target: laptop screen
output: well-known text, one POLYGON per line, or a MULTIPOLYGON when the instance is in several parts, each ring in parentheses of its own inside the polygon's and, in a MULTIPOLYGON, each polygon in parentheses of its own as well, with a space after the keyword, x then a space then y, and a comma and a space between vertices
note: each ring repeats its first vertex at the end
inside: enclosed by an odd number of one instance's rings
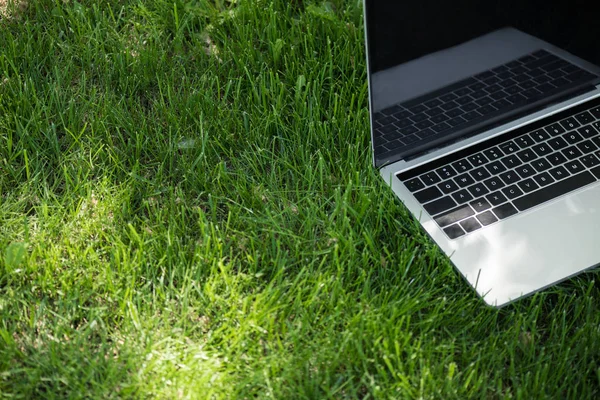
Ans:
POLYGON ((366 0, 370 67, 372 73, 389 68, 440 50, 452 47, 487 33, 506 27, 512 27, 551 43, 571 53, 600 66, 600 25, 597 13, 593 12, 595 2, 583 0, 563 0, 550 2, 542 0, 503 0, 499 1, 463 0, 448 1, 430 0, 421 0, 413 2, 366 0))
POLYGON ((592 90, 600 81, 600 26, 590 1, 564 0, 549 2, 541 0, 504 0, 500 1, 462 0, 449 1, 421 0, 412 2, 365 0, 367 43, 375 164, 379 166, 419 154, 521 117, 530 112, 592 90))

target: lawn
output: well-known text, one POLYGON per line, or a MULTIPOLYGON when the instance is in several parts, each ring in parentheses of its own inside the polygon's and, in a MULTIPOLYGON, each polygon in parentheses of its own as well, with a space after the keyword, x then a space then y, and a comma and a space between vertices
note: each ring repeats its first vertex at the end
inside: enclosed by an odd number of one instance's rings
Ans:
POLYGON ((371 167, 361 1, 167 0, 32 0, 28 2, 0 1, 0 399, 130 398, 135 399, 340 399, 591 398, 600 396, 600 291, 593 271, 500 310, 486 306, 452 268, 371 167))

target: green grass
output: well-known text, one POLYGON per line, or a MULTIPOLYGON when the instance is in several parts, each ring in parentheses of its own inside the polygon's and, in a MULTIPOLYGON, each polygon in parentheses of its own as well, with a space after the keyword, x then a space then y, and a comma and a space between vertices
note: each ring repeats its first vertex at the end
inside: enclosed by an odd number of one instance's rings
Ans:
POLYGON ((361 6, 358 0, 324 2, 239 0, 38 1, 0 20, 0 399, 141 398, 413 399, 592 398, 600 395, 600 295, 594 271, 500 310, 485 306, 451 267, 371 168, 361 6))

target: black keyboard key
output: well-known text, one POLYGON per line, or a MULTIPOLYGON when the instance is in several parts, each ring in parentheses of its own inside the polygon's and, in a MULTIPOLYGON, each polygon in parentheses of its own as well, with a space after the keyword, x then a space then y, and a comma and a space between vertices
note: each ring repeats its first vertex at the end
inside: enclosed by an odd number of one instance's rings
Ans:
POLYGON ((448 93, 440 97, 440 99, 444 102, 449 102, 457 98, 458 97, 456 94, 452 93, 448 93))
POLYGON ((534 99, 538 97, 543 93, 535 88, 531 88, 521 92, 522 95, 529 99, 534 99))
POLYGON ((484 167, 480 167, 471 171, 470 173, 476 181, 481 181, 490 177, 491 175, 484 167))
POLYGON ((584 170, 585 168, 581 162, 577 160, 574 160, 570 161, 563 165, 567 168, 567 170, 573 174, 576 174, 584 170))
POLYGON ((554 182, 554 180, 547 172, 543 172, 543 173, 537 175, 533 177, 533 178, 539 186, 546 186, 554 182))
POLYGON ((452 194, 453 199, 457 202, 456 203, 460 205, 470 201, 474 198, 473 197, 469 192, 468 190, 464 189, 462 189, 452 194))
POLYGON ((489 105, 485 105, 487 106, 479 107, 476 111, 483 115, 487 115, 492 113, 496 111, 496 110, 493 106, 489 105))
POLYGON ((547 159, 553 166, 556 166, 562 164, 567 161, 567 159, 563 154, 559 152, 555 152, 548 156, 547 159))
POLYGON ((437 183, 441 181, 441 178, 433 171, 429 172, 420 176, 421 181, 427 185, 432 185, 437 183))
POLYGON ((568 144, 563 138, 559 136, 560 137, 555 137, 551 139, 547 142, 553 150, 559 150, 564 148, 568 146, 568 144))
POLYGON ((425 205, 424 204, 424 209, 431 215, 436 215, 448 210, 456 206, 456 202, 449 196, 446 196, 439 199, 433 201, 425 205))
POLYGON ((419 132, 419 136, 423 134, 422 130, 420 133, 419 130, 419 129, 411 125, 403 128, 400 128, 397 130, 405 136, 409 136, 414 133, 419 132))
POLYGON ((475 91, 481 90, 482 89, 487 86, 485 84, 481 82, 477 82, 469 86, 469 88, 475 91))
POLYGON ((580 125, 574 117, 570 117, 562 121, 560 121, 561 126, 563 126, 566 130, 570 130, 578 128, 580 125))
POLYGON ((498 177, 491 177, 483 182, 487 188, 491 191, 497 190, 505 186, 504 182, 498 177))
POLYGON ((487 211, 483 213, 476 216, 476 217, 483 226, 487 226, 499 220, 497 218, 491 211, 487 211))
POLYGON ((519 150, 519 148, 514 142, 510 141, 503 143, 499 146, 501 150, 504 154, 511 154, 519 150))
POLYGON ((415 123, 423 121, 429 119, 429 117, 428 115, 424 113, 419 113, 421 114, 417 114, 410 117, 410 121, 411 120, 415 123))
POLYGON ((522 164, 522 162, 516 155, 512 154, 500 160, 508 169, 513 168, 518 166, 522 164))
POLYGON ((513 104, 507 101, 503 99, 509 95, 509 94, 504 91, 505 90, 501 90, 490 94, 491 99, 492 98, 498 101, 502 101, 502 103, 503 107, 511 106, 509 105, 513 104))
POLYGON ((454 178, 455 182, 462 188, 469 186, 475 183, 474 179, 469 175, 469 174, 465 173, 464 174, 457 176, 459 177, 454 178))
POLYGON ((597 119, 600 119, 600 106, 596 106, 592 108, 588 111, 597 119))
POLYGON ((575 118, 579 123, 583 125, 593 122, 595 119, 589 112, 585 111, 581 113, 580 113, 575 116, 575 118))
POLYGON ((393 150, 397 148, 401 147, 405 144, 401 141, 399 140, 395 140, 384 144, 384 147, 388 150, 393 150))
POLYGON ((455 93, 458 97, 459 98, 454 101, 457 101, 462 98, 463 98, 473 91, 467 87, 466 87, 454 91, 454 95, 455 93))
POLYGON ((515 139, 514 142, 522 149, 526 148, 534 144, 536 144, 535 143, 529 135, 522 135, 515 139))
POLYGON ((381 118, 377 120, 380 123, 385 126, 386 125, 392 124, 392 123, 397 121, 397 119, 391 116, 389 116, 387 117, 381 118))
POLYGON ((508 101, 509 101, 514 104, 519 104, 523 103, 528 100, 527 99, 526 97, 520 94, 516 94, 506 97, 507 102, 508 101))
POLYGON ((499 191, 487 195, 486 198, 492 205, 492 206, 496 206, 506 202, 507 200, 505 196, 499 191))
POLYGON ((444 104, 439 107, 443 109, 443 110, 448 111, 453 109, 459 107, 459 104, 453 101, 451 101, 449 102, 444 104))
POLYGON ((419 104, 412 107, 408 108, 410 112, 411 112, 414 114, 418 114, 422 113, 427 110, 427 108, 426 106, 422 104, 419 104))
POLYGON ((475 200, 470 203, 471 207, 478 213, 486 210, 492 207, 489 202, 485 199, 484 198, 480 198, 476 200, 475 200))
POLYGON ((462 115, 466 112, 460 108, 454 108, 454 109, 447 111, 446 114, 449 117, 453 119, 462 115))
POLYGON ((416 136, 422 139, 436 134, 437 133, 428 128, 423 130, 417 131, 416 136))
POLYGON ((512 86, 517 84, 517 81, 513 80, 512 78, 508 78, 504 79, 505 76, 507 76, 508 75, 501 74, 497 75, 502 78, 503 78, 503 80, 497 84, 504 88, 508 88, 512 86))
POLYGON ((465 119, 459 116, 460 117, 453 118, 447 121, 452 127, 457 126, 467 122, 465 119))
POLYGON ((503 89, 500 85, 496 84, 491 84, 491 85, 483 89, 483 90, 489 94, 490 94, 494 93, 503 89))
POLYGON ((429 120, 425 120, 418 123, 415 123, 414 126, 420 130, 424 130, 425 129, 433 126, 435 124, 431 121, 429 120))
POLYGON ((443 179, 451 178, 452 177, 457 175, 457 173, 454 169, 454 168, 448 165, 445 166, 440 168, 436 170, 437 174, 443 179))
POLYGON ((437 187, 433 186, 428 188, 415 193, 414 192, 414 197, 421 203, 426 203, 443 196, 442 192, 437 188, 437 187))
POLYGON ((517 153, 517 156, 524 162, 528 162, 537 158, 536 154, 530 149, 526 149, 517 153))
POLYGON ((475 103, 480 106, 484 106, 489 104, 493 102, 494 100, 489 97, 483 97, 481 98, 476 100, 475 103))
POLYGON ((554 123, 544 129, 550 134, 550 135, 555 136, 559 135, 567 131, 558 123, 554 123))
POLYGON ((502 193, 509 199, 513 199, 522 195, 523 195, 523 193, 519 188, 517 185, 512 185, 502 189, 502 193))
POLYGON ((468 233, 472 232, 482 227, 480 223, 473 217, 472 217, 460 222, 461 227, 468 233))
POLYGON ((556 180, 560 180, 565 178, 569 176, 571 174, 562 166, 558 166, 548 171, 552 177, 556 180))
POLYGON ((376 129, 377 133, 378 133, 383 136, 390 133, 395 132, 397 129, 398 128, 394 125, 386 125, 388 126, 381 127, 376 129))
POLYGON ((438 187, 443 193, 447 194, 451 193, 459 189, 458 185, 451 180, 447 180, 439 184, 438 187))
POLYGON ((513 203, 519 211, 523 211, 565 194, 594 182, 596 180, 590 172, 585 171, 561 181, 559 181, 555 184, 541 189, 514 200, 513 203))
POLYGON ((480 115, 477 111, 471 111, 462 115, 462 117, 468 121, 481 117, 481 113, 480 115))
POLYGON ((531 89, 537 86, 538 84, 532 80, 527 80, 529 81, 520 82, 519 85, 521 88, 526 89, 531 89))
POLYGON ((471 97, 467 95, 460 97, 455 100, 454 101, 460 105, 463 106, 474 101, 475 100, 471 97))
POLYGON ((463 160, 456 161, 456 162, 452 164, 452 166, 455 170, 459 172, 459 173, 468 171, 472 169, 473 167, 468 161, 463 159, 463 160))
POLYGON ((580 134, 585 138, 590 138, 595 136, 598 135, 598 131, 591 125, 587 125, 585 126, 580 128, 576 131, 580 134))
POLYGON ((478 153, 468 157, 468 159, 471 163, 471 164, 475 166, 479 166, 484 164, 488 162, 488 160, 482 153, 478 153))
MULTIPOLYGON (((518 85, 514 85, 505 89, 506 92, 511 95, 516 94, 522 92, 522 90, 518 85)), ((516 80, 518 79, 514 78, 512 78, 516 80)))
POLYGON ((478 197, 486 195, 490 191, 482 184, 484 183, 478 183, 476 184, 471 186, 467 188, 471 194, 475 197, 478 197))
POLYGON ((541 172, 546 171, 546 170, 551 168, 552 166, 548 160, 544 159, 538 159, 534 161, 531 164, 535 169, 537 172, 541 172))
POLYGON ((471 216, 475 214, 472 208, 468 204, 466 205, 460 206, 436 217, 434 219, 439 226, 443 228, 444 227, 453 224, 471 216))
POLYGON ((528 193, 539 188, 539 185, 532 179, 527 179, 518 183, 519 188, 525 193, 528 193))
POLYGON ((499 206, 491 210, 499 219, 504 219, 509 217, 518 213, 518 211, 512 204, 508 203, 499 206))
POLYGON ((477 109, 479 107, 477 104, 473 103, 468 103, 470 104, 466 104, 461 107, 462 110, 466 112, 464 113, 470 112, 477 109))
POLYGON ((520 177, 513 171, 508 171, 503 173, 499 175, 499 176, 506 185, 509 185, 516 182, 520 180, 520 177))
POLYGON ((533 145, 532 150, 540 157, 542 157, 553 152, 553 149, 548 145, 544 143, 541 144, 533 145))
POLYGON ((598 149, 598 147, 590 140, 586 140, 577 144, 577 148, 584 154, 592 153, 594 151, 598 149))
POLYGON ((579 159, 587 168, 591 168, 596 166, 600 164, 600 161, 596 155, 592 154, 588 154, 579 159))
POLYGON ((498 96, 494 96, 498 93, 501 95, 500 99, 495 99, 498 100, 491 104, 494 107, 499 110, 503 110, 512 105, 511 104, 511 103, 501 98, 506 96, 505 92, 495 92, 497 93, 493 93, 490 97, 500 97, 498 96))
POLYGON ((376 147, 384 144, 387 143, 387 140, 382 137, 376 137, 374 140, 374 144, 376 147))
POLYGON ((430 118, 431 121, 437 124, 446 121, 450 118, 444 114, 440 114, 430 118))
POLYGON ((499 174, 500 173, 506 171, 507 167, 499 161, 493 161, 485 166, 490 173, 490 174, 495 175, 499 174))
POLYGON ((455 224, 444 229, 444 231, 448 236, 451 239, 455 239, 461 236, 465 235, 465 233, 463 229, 457 224, 455 224))
POLYGON ((570 132, 562 136, 569 144, 573 144, 577 143, 582 140, 583 140, 583 137, 578 133, 574 131, 572 132, 570 132))
POLYGON ((526 178, 536 174, 537 173, 534 168, 533 168, 528 164, 524 164, 526 165, 522 165, 515 168, 515 172, 522 178, 526 178))
POLYGON ((428 101, 424 103, 425 105, 431 109, 436 107, 442 104, 442 101, 438 99, 434 99, 429 101, 428 101))
POLYGON ((556 86, 555 86, 550 83, 542 83, 536 87, 539 91, 543 93, 547 93, 555 90, 556 88, 556 86))
POLYGON ((546 131, 542 129, 539 129, 531 133, 531 137, 537 142, 542 142, 550 138, 550 136, 546 131))
POLYGON ((493 160, 501 158, 504 154, 496 147, 493 147, 489 149, 483 151, 483 153, 489 160, 493 160))
POLYGON ((431 117, 444 113, 444 110, 439 107, 435 107, 425 111, 425 114, 431 117))
POLYGON ((590 170, 597 179, 600 179, 600 166, 596 167, 595 167, 590 170))
POLYGON ((404 184, 411 192, 415 192, 424 188, 425 188, 425 186, 418 177, 416 177, 404 182, 404 184))
POLYGON ((408 118, 412 116, 412 113, 407 110, 402 110, 392 115, 399 120, 402 120, 408 118))
POLYGON ((543 84, 547 83, 552 85, 555 89, 556 87, 557 86, 553 83, 549 83, 554 80, 553 79, 553 78, 548 75, 544 74, 545 75, 541 75, 533 79, 533 81, 539 84, 543 84))
POLYGON ((576 159, 582 155, 582 152, 575 146, 571 146, 571 147, 564 149, 562 152, 567 159, 570 160, 576 159))
POLYGON ((433 131, 437 132, 435 133, 440 133, 449 129, 451 129, 451 126, 448 124, 444 122, 440 124, 438 124, 432 127, 433 131))

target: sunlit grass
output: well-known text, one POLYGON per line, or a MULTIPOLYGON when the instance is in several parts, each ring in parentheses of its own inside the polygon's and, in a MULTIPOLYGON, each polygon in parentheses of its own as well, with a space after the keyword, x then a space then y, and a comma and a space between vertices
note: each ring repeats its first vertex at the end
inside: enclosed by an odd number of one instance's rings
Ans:
POLYGON ((0 17, 0 399, 129 398, 443 398, 594 398, 600 392, 600 295, 593 272, 501 310, 487 308, 452 269, 371 168, 361 6, 359 1, 75 1, 40 0, 20 9, 18 17, 0 17))

